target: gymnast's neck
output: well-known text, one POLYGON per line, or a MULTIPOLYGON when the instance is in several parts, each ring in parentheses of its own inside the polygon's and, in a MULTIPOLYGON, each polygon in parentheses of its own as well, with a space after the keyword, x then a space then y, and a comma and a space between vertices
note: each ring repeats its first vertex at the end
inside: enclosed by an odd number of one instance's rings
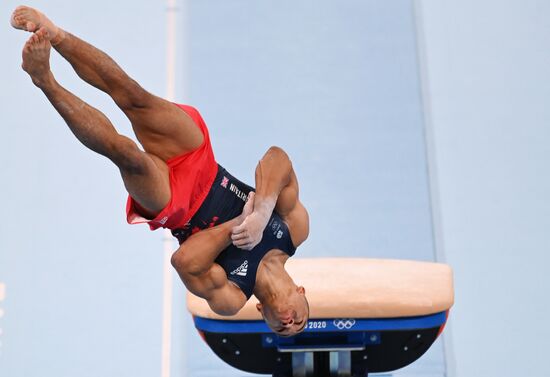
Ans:
POLYGON ((286 271, 284 266, 289 257, 286 253, 275 249, 267 253, 262 259, 259 265, 256 278, 256 282, 254 290, 254 294, 260 302, 272 302, 278 299, 286 296, 288 292, 296 287, 296 285, 290 276, 286 271))

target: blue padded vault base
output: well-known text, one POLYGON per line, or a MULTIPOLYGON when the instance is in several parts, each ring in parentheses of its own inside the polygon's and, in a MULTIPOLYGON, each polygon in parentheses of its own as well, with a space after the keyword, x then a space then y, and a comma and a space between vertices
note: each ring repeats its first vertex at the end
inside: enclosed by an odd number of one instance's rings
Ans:
POLYGON ((401 368, 415 361, 427 351, 441 332, 446 322, 448 311, 430 315, 414 317, 374 319, 352 318, 310 319, 303 333, 293 337, 285 338, 271 332, 263 321, 226 321, 194 317, 195 325, 211 349, 223 360, 230 365, 241 370, 253 373, 268 374, 275 376, 293 376, 298 353, 311 353, 315 376, 330 376, 330 356, 347 352, 352 376, 365 376, 370 372, 387 372, 401 368))

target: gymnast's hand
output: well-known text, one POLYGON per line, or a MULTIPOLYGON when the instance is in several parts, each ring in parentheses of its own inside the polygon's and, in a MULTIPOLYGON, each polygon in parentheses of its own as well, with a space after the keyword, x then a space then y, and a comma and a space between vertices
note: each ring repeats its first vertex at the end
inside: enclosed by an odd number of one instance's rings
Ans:
POLYGON ((245 250, 251 250, 261 241, 265 227, 269 218, 258 211, 254 211, 254 192, 250 192, 247 203, 246 203, 242 213, 239 217, 243 220, 241 223, 233 228, 231 237, 234 245, 245 250))
POLYGON ((237 226, 242 224, 247 217, 253 212, 254 208, 254 200, 255 192, 251 191, 248 195, 247 200, 241 214, 235 219, 237 225, 233 228, 233 229, 237 226))

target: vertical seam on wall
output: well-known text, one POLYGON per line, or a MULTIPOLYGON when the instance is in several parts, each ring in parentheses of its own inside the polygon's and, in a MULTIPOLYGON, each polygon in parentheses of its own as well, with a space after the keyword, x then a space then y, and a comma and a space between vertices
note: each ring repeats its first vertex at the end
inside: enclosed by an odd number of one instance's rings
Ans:
MULTIPOLYGON (((173 291, 173 284, 171 262, 171 258, 174 242, 171 234, 168 229, 163 229, 163 288, 162 311, 161 350, 161 366, 160 377, 170 377, 171 372, 172 331, 173 291)), ((176 48, 176 10, 177 0, 167 0, 166 11, 166 99, 173 102, 175 100, 176 48)))
MULTIPOLYGON (((422 10, 422 0, 412 0, 412 6, 416 51, 418 75, 419 81, 421 108, 425 149, 429 202, 432 227, 432 237, 434 244, 434 259, 438 262, 446 262, 444 246, 444 240, 442 228, 442 217, 440 205, 440 201, 437 171, 436 152, 434 129, 432 114, 427 55, 426 39, 423 27, 422 10)), ((452 334, 451 327, 447 326, 445 333, 443 335, 443 346, 445 373, 446 376, 451 377, 456 376, 453 347, 452 346, 452 334)))

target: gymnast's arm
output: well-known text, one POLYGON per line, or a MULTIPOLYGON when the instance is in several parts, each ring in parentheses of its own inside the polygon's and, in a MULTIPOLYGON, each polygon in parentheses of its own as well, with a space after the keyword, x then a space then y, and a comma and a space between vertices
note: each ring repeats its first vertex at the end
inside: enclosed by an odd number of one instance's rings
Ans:
POLYGON ((189 237, 172 256, 172 264, 189 291, 207 301, 213 311, 221 315, 232 315, 237 313, 247 301, 245 294, 235 285, 228 280, 225 271, 215 261, 219 254, 232 243, 231 234, 232 229, 241 223, 252 210, 254 198, 252 193, 241 215, 231 220, 214 227, 200 231, 189 237))

